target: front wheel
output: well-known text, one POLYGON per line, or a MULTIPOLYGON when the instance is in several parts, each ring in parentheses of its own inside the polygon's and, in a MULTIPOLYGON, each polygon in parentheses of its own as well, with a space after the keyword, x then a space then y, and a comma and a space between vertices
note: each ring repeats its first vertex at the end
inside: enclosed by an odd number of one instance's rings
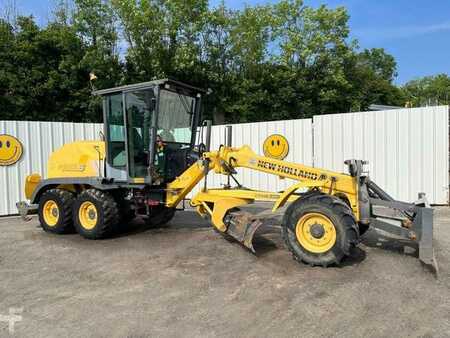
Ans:
POLYGON ((326 267, 333 264, 339 264, 344 257, 350 254, 350 248, 358 242, 358 228, 354 217, 351 208, 338 198, 333 196, 322 194, 314 194, 299 199, 292 203, 287 209, 283 219, 283 237, 289 249, 292 253, 295 259, 314 266, 315 265, 326 267))

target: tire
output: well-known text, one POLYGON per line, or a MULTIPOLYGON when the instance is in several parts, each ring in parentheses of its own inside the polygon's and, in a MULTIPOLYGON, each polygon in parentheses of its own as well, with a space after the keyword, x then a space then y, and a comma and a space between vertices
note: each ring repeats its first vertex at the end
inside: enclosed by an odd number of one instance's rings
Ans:
POLYGON ((117 225, 116 226, 117 233, 125 233, 131 229, 133 227, 132 223, 135 218, 136 218, 136 214, 135 210, 131 207, 131 205, 130 201, 126 200, 118 200, 116 197, 116 201, 118 205, 119 211, 119 221, 117 225))
POLYGON ((97 189, 89 189, 82 192, 75 201, 73 208, 73 222, 78 233, 83 237, 89 239, 100 239, 108 237, 115 232, 118 223, 120 219, 119 211, 117 203, 111 194, 97 189))
POLYGON ((296 260, 315 266, 321 266, 325 267, 335 264, 339 264, 344 257, 350 254, 350 248, 358 243, 359 234, 357 225, 351 209, 346 203, 336 197, 320 193, 303 196, 291 204, 286 211, 283 220, 282 228, 284 241, 296 260))
POLYGON ((120 211, 121 222, 125 223, 129 223, 135 219, 136 217, 136 215, 135 210, 132 209, 128 207, 124 207, 126 208, 121 208, 120 211))
POLYGON ((126 224, 130 222, 134 219, 136 218, 136 213, 132 205, 130 200, 126 199, 126 195, 122 194, 118 194, 114 196, 119 209, 120 219, 120 223, 122 223, 126 224))
POLYGON ((175 208, 159 207, 154 209, 153 208, 151 215, 148 216, 145 221, 147 225, 149 225, 155 227, 161 226, 169 222, 174 217, 175 213, 175 208))
POLYGON ((359 235, 362 236, 369 230, 370 226, 369 224, 364 224, 358 223, 359 235))
POLYGON ((74 200, 74 194, 68 191, 60 189, 50 189, 42 194, 39 200, 38 215, 41 226, 46 232, 61 234, 73 232, 72 211, 72 207, 74 200))

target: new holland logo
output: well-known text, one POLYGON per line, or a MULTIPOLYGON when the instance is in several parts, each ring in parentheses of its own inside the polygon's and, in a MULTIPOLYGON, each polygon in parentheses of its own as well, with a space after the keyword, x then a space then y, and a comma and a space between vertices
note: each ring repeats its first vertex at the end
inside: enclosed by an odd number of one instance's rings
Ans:
POLYGON ((273 163, 267 161, 259 160, 257 162, 257 166, 261 168, 267 169, 276 173, 286 174, 287 175, 310 180, 319 181, 323 181, 327 180, 327 175, 323 173, 318 173, 310 171, 289 166, 290 165, 273 163))
POLYGON ((59 166, 59 169, 62 171, 82 172, 86 169, 86 165, 74 164, 63 164, 59 166))

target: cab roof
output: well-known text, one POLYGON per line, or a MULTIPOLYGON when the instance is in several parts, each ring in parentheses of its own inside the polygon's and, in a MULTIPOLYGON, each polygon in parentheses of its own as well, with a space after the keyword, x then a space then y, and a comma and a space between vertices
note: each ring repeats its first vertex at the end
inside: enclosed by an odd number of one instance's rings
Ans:
POLYGON ((99 95, 101 96, 119 92, 131 91, 149 88, 150 87, 159 86, 172 85, 177 87, 181 87, 186 89, 198 93, 202 93, 204 94, 208 92, 203 89, 186 84, 182 82, 166 78, 167 79, 162 79, 145 82, 138 83, 134 84, 115 87, 106 89, 98 90, 92 92, 93 95, 99 95))

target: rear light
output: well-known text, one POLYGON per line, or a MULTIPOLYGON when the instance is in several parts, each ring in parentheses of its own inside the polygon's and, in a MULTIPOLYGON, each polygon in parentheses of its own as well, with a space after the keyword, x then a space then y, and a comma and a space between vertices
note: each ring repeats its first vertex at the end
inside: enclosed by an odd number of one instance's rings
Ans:
POLYGON ((148 199, 147 201, 147 205, 152 206, 156 206, 160 205, 160 201, 158 200, 148 199))

